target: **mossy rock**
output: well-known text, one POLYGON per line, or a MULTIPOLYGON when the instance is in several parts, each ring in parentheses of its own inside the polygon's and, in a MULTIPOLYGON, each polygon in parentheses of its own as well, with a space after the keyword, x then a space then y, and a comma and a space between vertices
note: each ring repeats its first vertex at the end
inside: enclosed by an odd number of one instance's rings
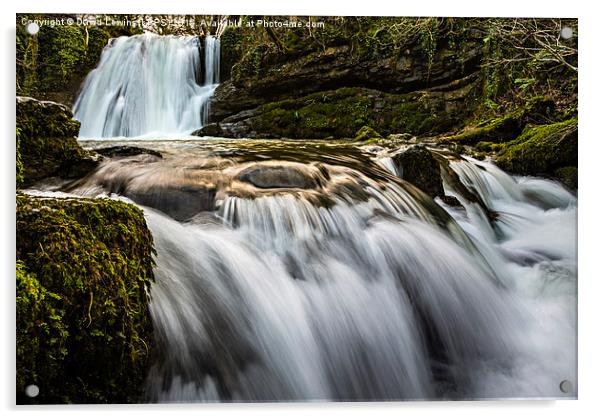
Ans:
MULTIPOLYGON (((466 129, 461 133, 448 138, 447 141, 471 145, 480 143, 505 143, 513 140, 519 135, 528 123, 544 124, 552 121, 555 104, 552 98, 542 96, 536 96, 529 99, 524 106, 508 114, 481 122, 477 126, 466 129)), ((481 144, 481 148, 485 145, 481 144)))
POLYGON ((366 141, 376 139, 383 139, 382 135, 372 128, 368 126, 363 126, 363 127, 359 129, 356 133, 355 138, 356 141, 366 141))
POLYGON ((517 139, 505 145, 498 154, 496 161, 499 167, 510 172, 525 175, 553 175, 557 169, 567 166, 577 167, 578 151, 577 119, 572 119, 559 123, 527 127, 517 139))
POLYGON ((259 138, 354 138, 363 126, 375 127, 382 136, 387 135, 393 132, 403 132, 413 135, 428 135, 442 133, 459 124, 466 117, 467 107, 460 105, 463 100, 451 99, 449 92, 438 93, 422 92, 407 94, 391 94, 369 89, 350 87, 316 93, 303 97, 268 103, 250 111, 244 111, 220 121, 219 128, 221 136, 240 138, 246 137, 259 138))
POLYGON ((16 154, 17 186, 28 186, 42 179, 52 176, 60 176, 66 178, 75 178, 80 177, 97 167, 98 160, 78 145, 76 138, 80 125, 78 121, 72 119, 72 113, 66 106, 52 102, 40 101, 26 97, 16 97, 16 133, 17 141, 16 154))
POLYGON ((141 210, 131 204, 107 199, 40 199, 18 194, 16 216, 17 300, 17 403, 133 403, 142 401, 144 384, 152 345, 152 325, 148 308, 148 292, 153 276, 153 240, 141 210), (25 397, 24 390, 29 383, 40 387, 40 395, 33 399, 25 397))
POLYGON ((513 113, 503 117, 491 119, 473 128, 470 128, 459 134, 448 138, 448 141, 463 144, 475 144, 484 142, 495 143, 509 141, 515 138, 520 134, 522 127, 522 115, 519 113, 513 113))

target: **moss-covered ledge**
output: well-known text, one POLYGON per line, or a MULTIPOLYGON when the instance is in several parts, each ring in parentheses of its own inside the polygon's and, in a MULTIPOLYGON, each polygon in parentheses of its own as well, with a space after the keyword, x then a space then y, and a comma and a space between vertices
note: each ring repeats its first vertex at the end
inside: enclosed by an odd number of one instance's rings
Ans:
POLYGON ((565 167, 577 167, 578 149, 578 137, 577 133, 578 125, 577 119, 571 119, 559 123, 527 127, 517 139, 504 145, 498 153, 496 162, 502 169, 514 173, 526 175, 553 175, 556 170, 565 167))
POLYGON ((52 176, 58 176, 66 178, 77 178, 96 168, 99 159, 79 146, 76 139, 80 125, 78 121, 74 120, 71 110, 67 107, 57 103, 46 101, 41 101, 28 97, 17 97, 16 98, 16 138, 17 186, 26 187, 42 179, 52 176))
POLYGON ((16 277, 17 403, 133 403, 142 401, 145 378, 150 357, 152 325, 148 307, 148 290, 153 278, 153 239, 140 209, 128 203, 107 199, 66 198, 62 199, 36 198, 18 193, 16 202, 17 258, 16 277), (29 383, 40 387, 39 396, 33 399, 25 397, 24 390, 29 383))
POLYGON ((251 110, 241 112, 194 132, 193 135, 206 136, 218 136, 238 138, 312 138, 316 139, 333 138, 354 138, 358 130, 367 125, 375 128, 383 135, 394 133, 408 133, 414 135, 430 135, 441 134, 459 126, 470 113, 474 84, 468 80, 466 85, 455 86, 449 91, 419 91, 406 94, 390 94, 378 90, 354 87, 347 87, 314 93, 306 96, 267 103, 251 110))

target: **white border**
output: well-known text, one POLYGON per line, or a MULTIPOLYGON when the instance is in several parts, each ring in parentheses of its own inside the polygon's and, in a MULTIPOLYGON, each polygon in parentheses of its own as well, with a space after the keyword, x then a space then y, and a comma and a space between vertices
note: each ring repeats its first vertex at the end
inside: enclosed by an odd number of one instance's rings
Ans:
POLYGON ((602 167, 600 120, 602 93, 600 87, 600 21, 592 2, 504 0, 499 2, 462 0, 401 2, 392 0, 372 0, 361 3, 346 1, 303 0, 295 3, 282 0, 222 0, 212 3, 195 0, 150 3, 146 0, 105 0, 101 1, 67 0, 44 2, 32 0, 10 1, 4 2, 1 17, 3 25, 1 98, 3 106, 0 143, 2 148, 2 227, 3 235, 1 256, 3 270, 1 296, 3 300, 1 316, 4 334, 0 347, 2 366, 0 373, 0 407, 6 416, 60 418, 80 417, 103 418, 108 414, 127 415, 138 413, 150 418, 160 418, 172 411, 179 416, 218 415, 222 417, 280 418, 284 415, 293 418, 321 417, 362 418, 368 415, 383 418, 416 415, 426 418, 517 418, 527 416, 552 418, 592 417, 602 411, 598 403, 602 386, 600 325, 602 300, 601 278, 596 262, 601 260, 600 225, 602 206, 599 183, 602 179, 598 167, 602 167), (579 401, 536 402, 526 401, 475 402, 280 404, 109 406, 105 407, 91 406, 24 408, 14 408, 14 252, 15 246, 14 215, 14 117, 15 69, 14 65, 15 43, 15 16, 16 12, 93 13, 247 14, 292 15, 385 15, 408 16, 490 16, 579 17, 579 135, 580 139, 579 240, 579 401))

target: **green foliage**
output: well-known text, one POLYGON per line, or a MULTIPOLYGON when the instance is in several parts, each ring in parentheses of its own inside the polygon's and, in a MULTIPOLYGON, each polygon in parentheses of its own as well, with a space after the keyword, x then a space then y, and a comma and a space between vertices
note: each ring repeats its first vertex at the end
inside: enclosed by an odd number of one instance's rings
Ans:
POLYGON ((495 19, 482 19, 476 29, 484 33, 481 77, 483 85, 482 115, 494 115, 501 110, 507 113, 523 105, 528 98, 534 96, 551 96, 561 110, 577 102, 577 86, 575 82, 577 78, 577 21, 573 19, 521 19, 497 18, 495 19), (562 39, 559 35, 560 29, 565 26, 573 28, 574 35, 572 39, 562 39))
POLYGON ((36 35, 29 35, 21 23, 21 19, 30 20, 58 17, 53 15, 29 14, 18 14, 17 19, 16 48, 16 90, 18 95, 30 96, 59 101, 66 103, 71 101, 84 77, 96 66, 103 50, 110 38, 119 35, 127 35, 139 32, 135 29, 125 30, 119 27, 111 27, 67 25, 42 26, 36 35))
POLYGON ((255 77, 261 74, 262 64, 268 51, 268 47, 265 45, 258 45, 248 50, 242 57, 239 62, 234 65, 231 69, 231 77, 235 83, 245 78, 255 77))
POLYGON ((152 329, 148 308, 148 288, 153 277, 153 239, 140 209, 127 203, 105 199, 37 199, 17 194, 17 366, 17 390, 19 402, 54 403, 123 403, 140 401, 149 357, 152 329), (26 384, 37 384, 42 391, 36 399, 27 400, 22 393, 26 384))
POLYGON ((239 26, 228 26, 220 38, 221 48, 220 75, 222 79, 226 79, 230 77, 232 67, 239 61, 240 61, 244 54, 244 44, 245 36, 244 29, 239 26))
POLYGON ((54 27, 42 27, 38 35, 38 42, 44 47, 39 50, 39 60, 41 64, 39 68, 39 80, 41 89, 51 91, 55 91, 65 87, 69 80, 71 75, 80 71, 83 64, 86 60, 86 55, 85 34, 81 28, 74 26, 56 26, 54 27))

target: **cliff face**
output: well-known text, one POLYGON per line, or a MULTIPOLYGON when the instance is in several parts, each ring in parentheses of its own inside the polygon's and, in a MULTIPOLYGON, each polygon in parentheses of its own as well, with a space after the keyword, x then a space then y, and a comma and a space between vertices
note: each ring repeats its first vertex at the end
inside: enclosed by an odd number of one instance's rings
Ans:
POLYGON ((331 47, 322 52, 317 52, 282 63, 268 66, 258 75, 249 75, 226 81, 217 88, 212 103, 212 116, 217 121, 241 111, 257 107, 263 104, 289 98, 293 95, 298 98, 320 91, 334 90, 344 87, 356 87, 372 89, 388 93, 406 93, 449 84, 456 80, 460 80, 477 70, 482 53, 482 45, 476 40, 470 40, 461 51, 447 47, 439 49, 436 53, 430 66, 424 56, 420 46, 408 42, 399 56, 388 56, 377 59, 366 56, 354 57, 351 46, 331 47))
POLYGON ((546 19, 488 19, 344 17, 340 18, 324 18, 326 25, 321 29, 299 31, 246 29, 244 25, 227 28, 222 37, 222 74, 228 77, 217 88, 211 103, 210 118, 212 123, 192 133, 196 135, 241 138, 354 138, 359 129, 368 126, 384 136, 406 134, 429 138, 460 152, 500 154, 500 164, 510 172, 545 175, 558 178, 571 187, 576 187, 576 130, 572 131, 555 153, 563 155, 562 162, 549 155, 536 165, 525 152, 517 153, 518 148, 545 149, 544 136, 527 134, 534 128, 546 132, 554 129, 554 124, 571 121, 570 126, 576 126, 577 110, 577 38, 545 44, 533 34, 557 39, 560 28, 567 25, 576 28, 577 21, 546 19), (515 46, 519 44, 528 49, 528 54, 515 46))
MULTIPOLYGON (((218 124, 197 133, 201 135, 216 132, 223 136, 238 137, 282 136, 296 138, 350 137, 363 125, 374 125, 381 132, 406 132, 414 134, 437 134, 458 126, 474 106, 479 79, 477 73, 483 53, 483 44, 478 32, 467 28, 460 33, 446 34, 434 45, 426 46, 419 36, 400 37, 395 46, 377 54, 369 45, 349 43, 337 46, 338 39, 334 38, 320 50, 302 54, 289 50, 269 54, 256 49, 240 58, 231 69, 222 72, 233 75, 217 88, 211 103, 211 120, 218 124)), ((236 48, 229 43, 228 29, 221 49, 236 48)))

